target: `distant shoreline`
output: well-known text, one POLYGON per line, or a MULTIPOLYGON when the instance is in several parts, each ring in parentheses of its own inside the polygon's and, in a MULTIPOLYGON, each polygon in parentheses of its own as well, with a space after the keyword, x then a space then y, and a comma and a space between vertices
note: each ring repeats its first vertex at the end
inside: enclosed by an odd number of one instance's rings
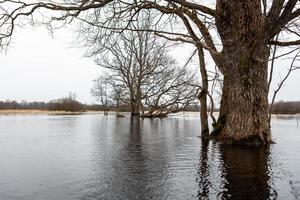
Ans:
POLYGON ((69 111, 53 111, 47 110, 29 109, 7 109, 3 110, 0 110, 0 116, 3 115, 78 115, 92 113, 103 113, 103 111, 75 111, 77 112, 69 111))
MULTIPOLYGON (((19 115, 75 115, 94 114, 103 114, 104 111, 95 111, 91 110, 83 111, 53 111, 49 110, 29 109, 5 109, 1 110, 0 108, 0 116, 19 115)), ((296 113, 298 114, 272 114, 272 118, 283 119, 288 119, 296 117, 296 118, 300 118, 300 113, 296 113)), ((179 116, 183 114, 194 113, 198 113, 198 111, 185 111, 183 112, 182 112, 170 114, 170 117, 179 116)), ((110 116, 111 115, 116 114, 116 111, 109 111, 110 116)), ((121 113, 129 116, 131 114, 128 112, 119 112, 121 113)), ((215 114, 219 112, 214 112, 215 114)))
MULTIPOLYGON (((30 109, 0 109, 0 116, 15 115, 75 115, 94 114, 102 114, 105 112, 103 111, 95 111, 91 110, 81 111, 54 111, 48 110, 30 109)), ((187 114, 188 113, 199 113, 199 111, 184 111, 186 112, 182 112, 170 114, 170 116, 174 116, 183 114, 183 113, 187 114)), ((109 111, 109 115, 113 115, 116 114, 116 111, 109 111)), ((125 115, 130 115, 130 112, 119 112, 125 115)))

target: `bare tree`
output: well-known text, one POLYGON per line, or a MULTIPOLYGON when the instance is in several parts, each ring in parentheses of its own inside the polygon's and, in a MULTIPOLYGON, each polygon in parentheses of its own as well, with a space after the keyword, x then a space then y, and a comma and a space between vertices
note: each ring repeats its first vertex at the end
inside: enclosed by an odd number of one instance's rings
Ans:
POLYGON ((103 75, 94 80, 94 85, 92 89, 91 90, 91 95, 95 97, 98 102, 104 107, 104 115, 108 115, 109 108, 109 104, 110 100, 109 97, 109 93, 110 85, 109 78, 107 75, 103 75))
MULTIPOLYGON (((167 64, 169 62, 168 58, 164 55, 166 50, 166 44, 160 44, 157 40, 157 36, 153 36, 151 33, 145 32, 129 32, 125 31, 114 38, 111 38, 104 43, 100 42, 96 43, 90 54, 92 56, 96 56, 96 60, 97 64, 110 71, 113 78, 125 87, 128 91, 131 108, 131 115, 140 115, 142 105, 142 87, 147 84, 147 78, 153 74, 157 68, 167 64), (103 53, 98 53, 102 51, 103 53)), ((95 38, 99 37, 96 34, 95 38)))
MULTIPOLYGON (((96 56, 96 62, 110 73, 110 79, 115 85, 111 84, 115 89, 118 84, 123 91, 123 97, 128 97, 127 101, 131 107, 131 116, 135 115, 145 117, 165 117, 167 114, 180 111, 184 109, 194 101, 200 87, 196 85, 194 76, 189 73, 187 69, 181 69, 177 67, 175 61, 168 55, 167 48, 168 43, 161 40, 150 32, 144 31, 138 31, 132 32, 125 31, 112 38, 104 43, 99 39, 94 41, 99 41, 98 45, 92 44, 93 48, 90 52, 90 56, 96 56)), ((151 15, 147 14, 144 19, 130 26, 131 29, 149 29, 151 21, 150 19, 151 15)), ((93 37, 99 37, 97 35, 93 37)))
POLYGON ((184 111, 187 107, 195 103, 197 99, 197 96, 201 88, 196 80, 195 75, 191 74, 186 68, 181 68, 174 66, 168 66, 163 69, 149 77, 151 81, 143 88, 143 101, 145 106, 147 106, 147 112, 142 115, 144 117, 164 117, 171 113, 175 113, 180 111, 184 111))
MULTIPOLYGON (((269 109, 269 123, 271 120, 271 113, 276 97, 278 93, 281 89, 284 84, 293 71, 300 69, 300 67, 296 65, 297 61, 299 61, 300 53, 300 52, 297 52, 295 56, 294 56, 286 74, 283 79, 279 82, 276 89, 274 90, 271 102, 269 109)), ((275 54, 275 53, 273 54, 272 65, 274 64, 275 54)), ((273 66, 272 67, 273 69, 273 66)))
POLYGON ((128 1, 110 0, 62 1, 57 3, 42 1, 28 4, 18 1, 8 0, 0 2, 1 10, 1 28, 6 29, 1 31, 2 38, 10 36, 19 17, 31 15, 36 10, 40 8, 62 11, 56 19, 67 19, 68 17, 82 19, 88 22, 87 13, 96 13, 98 22, 95 26, 113 29, 124 30, 128 28, 128 24, 137 20, 140 11, 144 9, 156 10, 162 13, 159 22, 164 23, 169 22, 169 26, 162 26, 168 29, 158 30, 156 33, 174 40, 187 42, 199 45, 209 53, 224 76, 220 115, 218 120, 219 134, 219 139, 225 143, 236 143, 259 144, 271 141, 271 137, 268 116, 268 63, 270 52, 270 45, 285 46, 300 45, 298 25, 300 12, 299 0, 281 0, 267 1, 255 0, 235 1, 221 0, 200 2, 181 0, 148 0, 128 1), (171 29, 172 26, 180 22, 186 27, 185 31, 177 33, 177 28, 171 29), (273 39, 279 34, 278 40, 273 39), (13 4, 7 7, 7 3, 13 4))

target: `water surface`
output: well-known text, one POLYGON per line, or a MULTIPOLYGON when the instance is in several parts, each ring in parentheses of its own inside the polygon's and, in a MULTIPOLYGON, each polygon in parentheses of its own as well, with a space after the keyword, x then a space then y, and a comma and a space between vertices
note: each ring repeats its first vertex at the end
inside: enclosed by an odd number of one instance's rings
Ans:
POLYGON ((200 138, 200 127, 198 115, 178 118, 158 119, 138 119, 107 117, 100 115, 82 115, 78 116, 0 116, 0 200, 48 200, 101 199, 105 200, 124 199, 134 200, 157 199, 183 200, 188 199, 300 199, 300 130, 295 119, 284 120, 274 119, 272 126, 273 137, 277 144, 262 148, 236 147, 221 146, 215 142, 202 142, 200 138))

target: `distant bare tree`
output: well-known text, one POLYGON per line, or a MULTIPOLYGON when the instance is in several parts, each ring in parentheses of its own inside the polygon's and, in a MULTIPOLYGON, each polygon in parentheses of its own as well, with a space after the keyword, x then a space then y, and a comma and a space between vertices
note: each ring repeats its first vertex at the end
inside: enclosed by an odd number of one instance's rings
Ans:
POLYGON ((127 94, 125 94, 126 90, 124 90, 124 85, 118 83, 120 82, 116 81, 115 81, 113 77, 108 75, 109 74, 105 74, 98 77, 94 82, 93 88, 91 90, 91 94, 104 108, 104 115, 108 115, 109 108, 114 107, 116 108, 117 114, 118 115, 119 115, 120 107, 121 103, 127 104, 127 94))
POLYGON ((109 101, 108 92, 110 84, 108 76, 103 75, 94 80, 94 85, 92 89, 91 90, 91 95, 96 98, 96 99, 104 108, 104 115, 108 115, 109 107, 109 101))
MULTIPOLYGON (((110 39, 104 42, 100 38, 97 40, 98 35, 91 41, 98 41, 98 44, 92 43, 93 49, 90 48, 90 56, 95 56, 97 64, 106 69, 110 76, 112 82, 111 86, 126 91, 122 94, 124 102, 126 97, 131 107, 131 115, 141 115, 144 117, 165 116, 172 112, 177 112, 182 110, 195 101, 198 91, 200 87, 196 85, 194 76, 188 73, 188 69, 180 69, 176 66, 175 60, 168 56, 167 47, 168 43, 161 40, 158 36, 146 31, 125 31, 114 37, 110 37, 110 39), (148 110, 145 114, 145 105, 148 110)), ((144 15, 144 19, 129 26, 131 30, 149 29, 151 25, 151 16, 149 13, 144 15)), ((117 95, 121 92, 115 93, 117 95)))
POLYGON ((164 117, 171 113, 175 113, 180 111, 184 111, 188 106, 195 103, 198 95, 201 88, 194 75, 188 72, 187 68, 179 68, 175 66, 170 66, 157 73, 151 78, 153 80, 147 85, 145 85, 143 92, 143 100, 144 104, 148 109, 143 115, 143 117, 164 117))
MULTIPOLYGON (((300 68, 297 64, 300 60, 300 52, 297 52, 295 56, 294 56, 286 74, 281 81, 277 84, 277 88, 274 90, 270 106, 269 107, 269 121, 271 121, 271 115, 273 107, 276 97, 278 93, 281 89, 284 84, 293 71, 298 70, 300 69, 300 68)), ((272 64, 271 68, 273 69, 274 61, 275 57, 275 53, 274 52, 272 60, 272 64)), ((277 50, 273 51, 276 52, 276 51, 277 50)), ((273 70, 270 71, 273 72, 273 70)))
POLYGON ((53 100, 48 103, 48 109, 51 110, 56 110, 73 111, 71 112, 77 111, 81 111, 84 107, 85 106, 78 101, 77 102, 77 97, 76 93, 70 92, 69 91, 69 95, 66 97, 53 100))

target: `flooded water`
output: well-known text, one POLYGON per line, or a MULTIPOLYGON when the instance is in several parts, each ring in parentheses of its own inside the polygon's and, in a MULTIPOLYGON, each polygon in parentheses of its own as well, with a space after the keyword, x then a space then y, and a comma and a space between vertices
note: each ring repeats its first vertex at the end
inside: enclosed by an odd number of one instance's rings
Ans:
POLYGON ((204 143, 200 138, 199 115, 179 118, 157 119, 138 119, 107 117, 100 115, 82 115, 78 116, 0 116, 0 200, 71 200, 80 199, 127 200, 168 199, 172 200, 211 199, 300 199, 300 130, 295 119, 283 120, 277 119, 273 120, 273 137, 276 143, 268 147, 261 148, 235 147, 221 146, 215 142, 204 143))

